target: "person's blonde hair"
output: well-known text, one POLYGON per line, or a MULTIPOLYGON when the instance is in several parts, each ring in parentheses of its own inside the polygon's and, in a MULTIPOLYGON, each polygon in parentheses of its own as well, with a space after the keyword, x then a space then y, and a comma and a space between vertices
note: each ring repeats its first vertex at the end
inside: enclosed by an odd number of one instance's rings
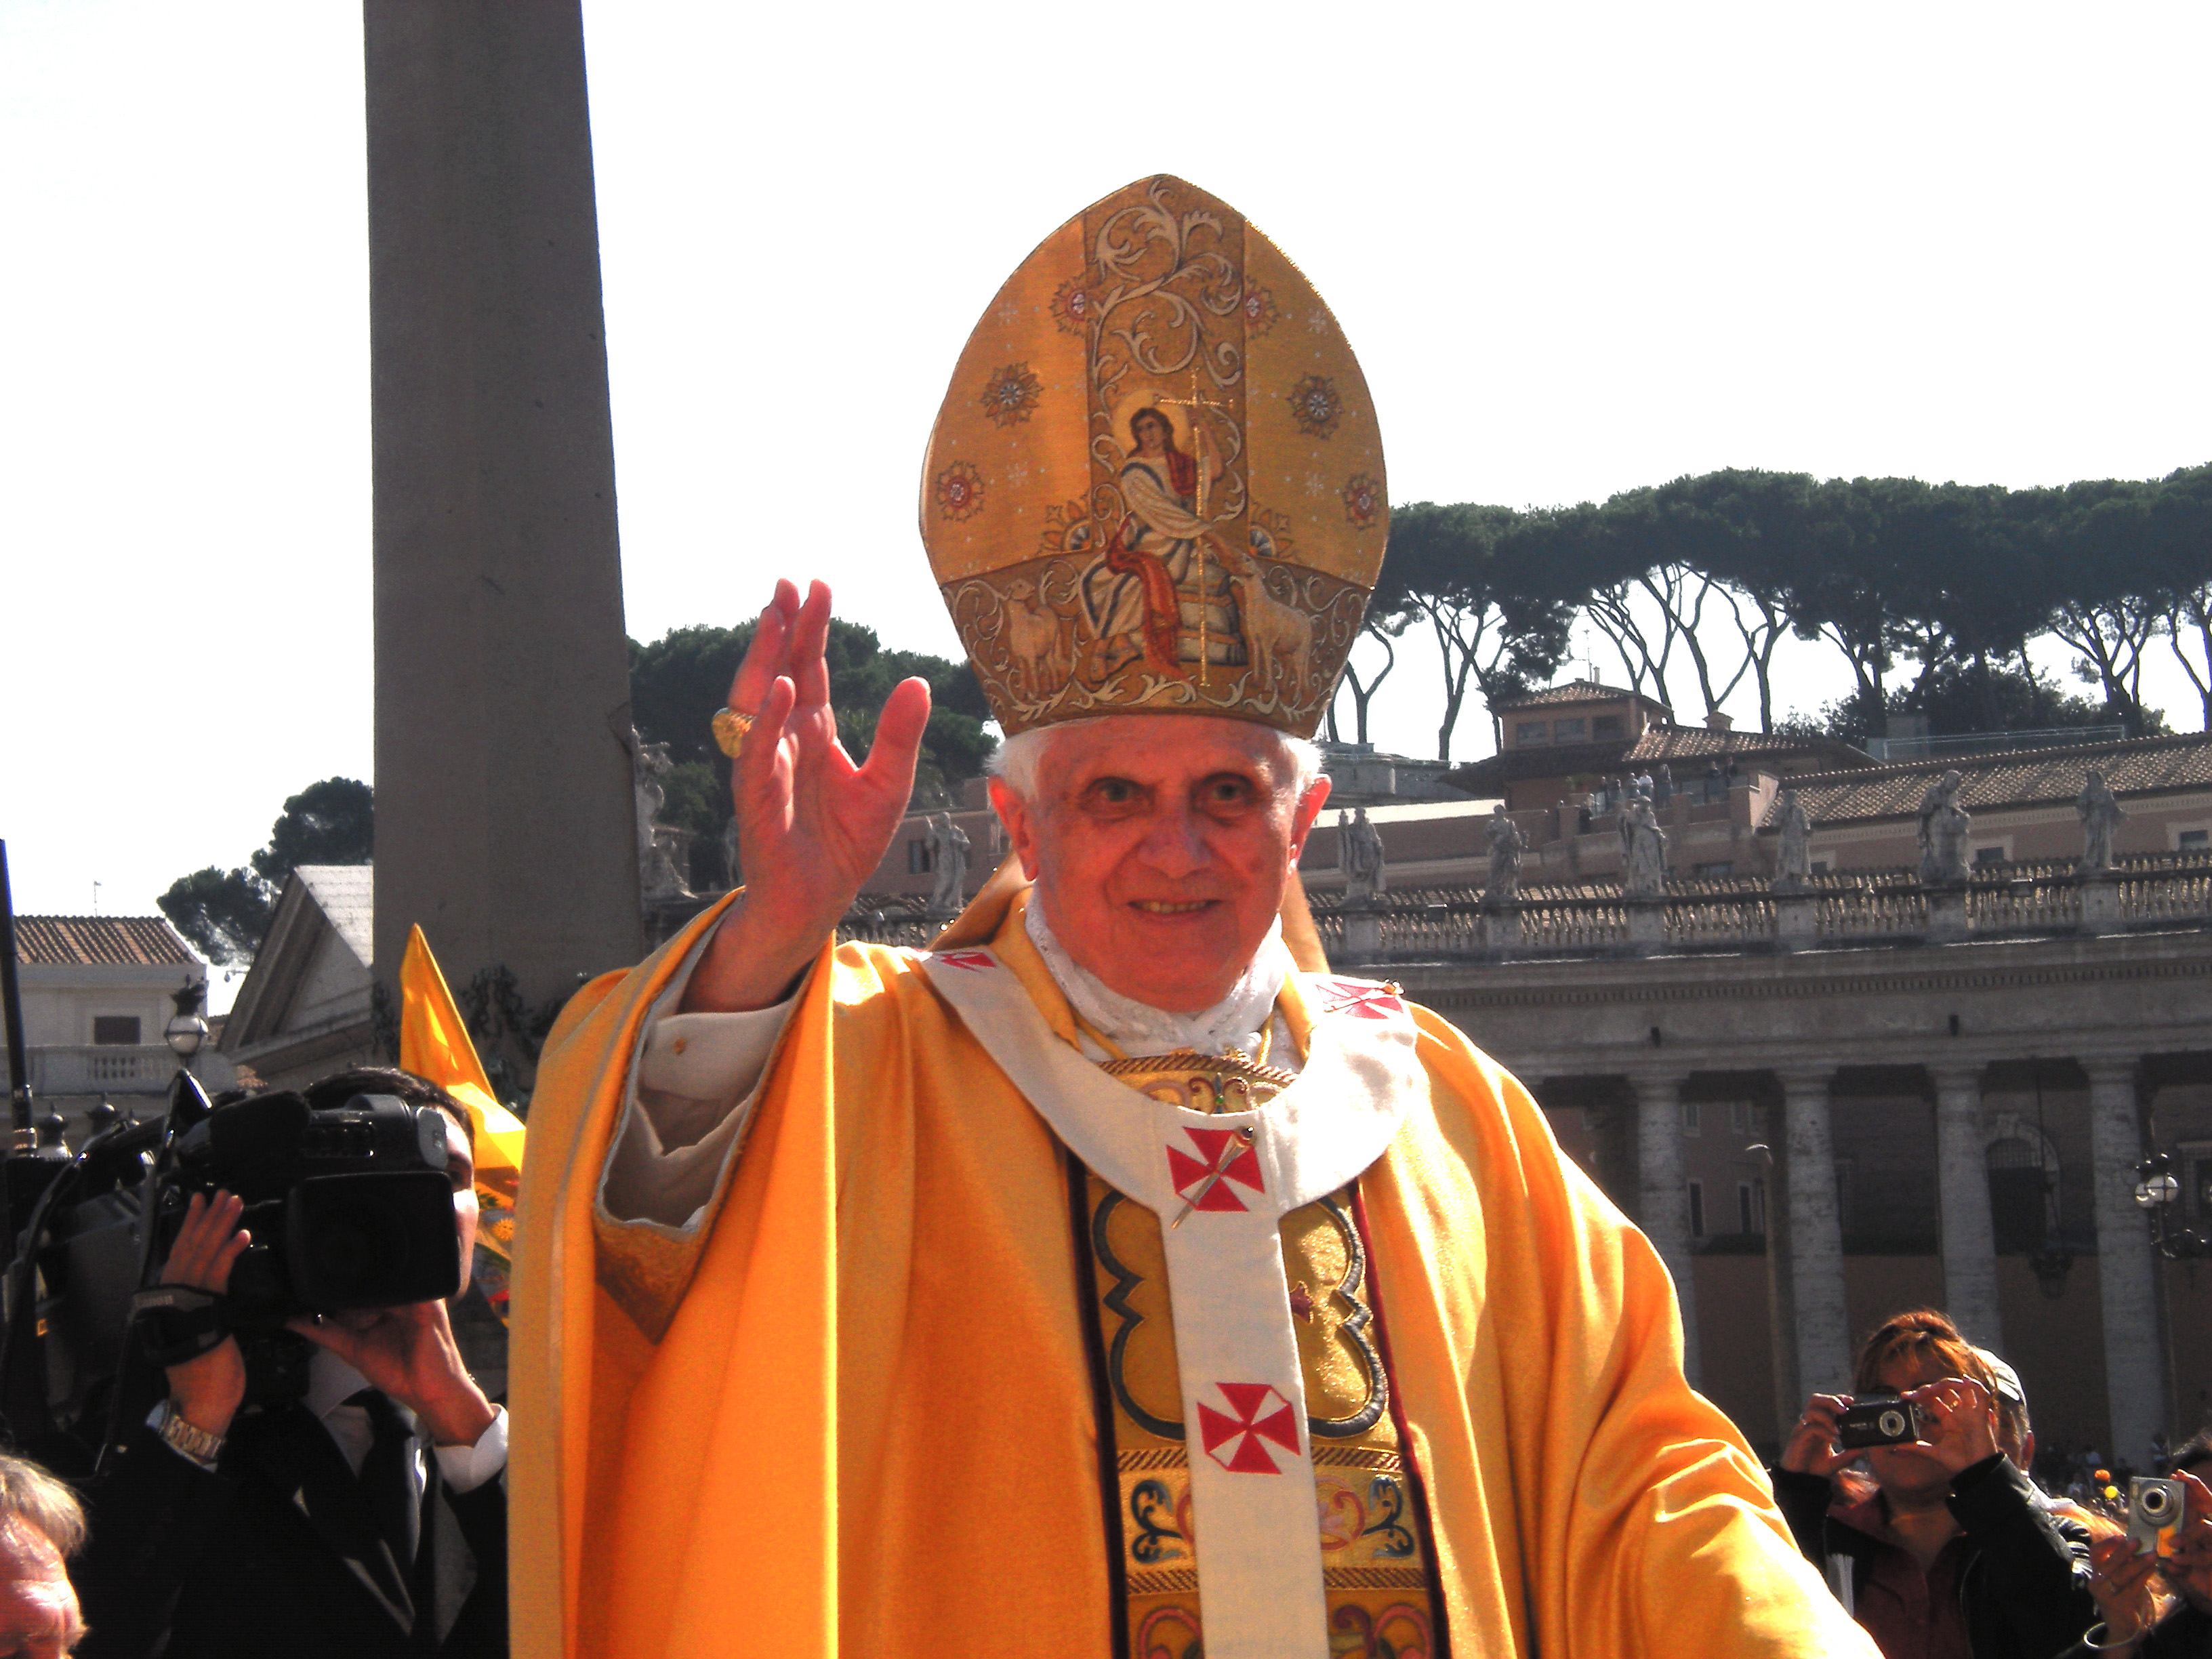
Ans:
POLYGON ((18 1455, 0 1451, 0 1528, 20 1524, 42 1534, 65 1559, 77 1553, 85 1540, 87 1528, 83 1506, 72 1488, 39 1466, 18 1455))

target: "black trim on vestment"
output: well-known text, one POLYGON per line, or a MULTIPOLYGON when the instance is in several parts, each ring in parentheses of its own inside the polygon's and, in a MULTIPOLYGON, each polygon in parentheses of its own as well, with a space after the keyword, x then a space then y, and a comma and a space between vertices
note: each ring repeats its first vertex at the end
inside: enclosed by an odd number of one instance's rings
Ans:
POLYGON ((1091 1377, 1097 1439, 1101 1504, 1107 1556, 1109 1621, 1114 1659, 1126 1659, 1129 1650, 1125 1540, 1122 1528, 1114 1405, 1097 1314, 1097 1267, 1091 1252, 1088 1168, 1072 1150, 1066 1151, 1068 1204, 1078 1293, 1078 1313, 1091 1377))

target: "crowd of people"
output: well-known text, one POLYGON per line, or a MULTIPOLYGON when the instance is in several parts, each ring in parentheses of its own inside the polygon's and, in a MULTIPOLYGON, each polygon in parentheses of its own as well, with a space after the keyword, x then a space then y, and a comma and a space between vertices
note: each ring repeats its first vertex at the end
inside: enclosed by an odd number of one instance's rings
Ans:
POLYGON ((2015 1370, 1996 1354, 1972 1346, 1942 1313, 1925 1309, 1894 1316, 1866 1338, 1854 1363, 1853 1396, 1814 1395, 1771 1473, 1778 1503, 1799 1544, 1888 1659, 2024 1659, 2119 1651, 2161 1659, 2212 1654, 2212 1491, 2200 1477, 2212 1460, 2212 1434, 2199 1434, 2171 1457, 2168 1474, 2185 1484, 2187 1510, 2169 1553, 2142 1550, 2128 1535, 2125 1493, 2107 1480, 2086 1503, 2048 1493, 2032 1479, 2036 1444, 2024 1388, 2015 1370), (1917 1439, 1859 1449, 1839 1443, 1839 1420, 1858 1397, 1899 1401, 1913 1411, 1917 1439))

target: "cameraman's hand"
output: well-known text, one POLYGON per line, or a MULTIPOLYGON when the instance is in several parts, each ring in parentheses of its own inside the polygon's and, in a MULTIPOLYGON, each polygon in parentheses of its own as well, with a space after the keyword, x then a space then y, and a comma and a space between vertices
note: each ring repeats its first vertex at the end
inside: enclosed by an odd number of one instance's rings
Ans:
POLYGON ((1855 1450, 1838 1450, 1835 1446, 1838 1418, 1851 1403, 1844 1397, 1818 1394, 1812 1398, 1792 1433, 1780 1459, 1783 1469, 1828 1478, 1861 1455, 1855 1450))
POLYGON ((1962 1377, 1947 1377, 1906 1392, 1902 1398, 1919 1407, 1923 1424, 1919 1446, 1954 1475, 1997 1454, 1995 1406, 1988 1391, 1978 1382, 1962 1377))
MULTIPOLYGON (((194 1193, 159 1282, 225 1294, 234 1264, 251 1243, 250 1234, 237 1225, 244 1208, 242 1199, 219 1189, 211 1199, 194 1193)), ((246 1377, 243 1355, 234 1338, 227 1336, 216 1347, 194 1359, 167 1368, 172 1405, 185 1422, 213 1436, 224 1436, 244 1396, 246 1377)))
POLYGON ((495 1410, 466 1370, 453 1334, 445 1302, 436 1300, 387 1310, 356 1310, 289 1322, 289 1328, 344 1359, 375 1387, 415 1413, 438 1446, 473 1446, 495 1419, 495 1410))

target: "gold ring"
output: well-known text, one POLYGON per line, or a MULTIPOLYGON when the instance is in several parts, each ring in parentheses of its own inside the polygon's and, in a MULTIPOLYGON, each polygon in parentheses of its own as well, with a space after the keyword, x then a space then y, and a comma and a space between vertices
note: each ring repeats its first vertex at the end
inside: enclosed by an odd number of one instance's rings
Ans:
POLYGON ((726 707, 716 713, 712 720, 713 733, 718 746, 725 755, 733 760, 740 757, 746 737, 755 723, 755 716, 738 712, 726 707))

